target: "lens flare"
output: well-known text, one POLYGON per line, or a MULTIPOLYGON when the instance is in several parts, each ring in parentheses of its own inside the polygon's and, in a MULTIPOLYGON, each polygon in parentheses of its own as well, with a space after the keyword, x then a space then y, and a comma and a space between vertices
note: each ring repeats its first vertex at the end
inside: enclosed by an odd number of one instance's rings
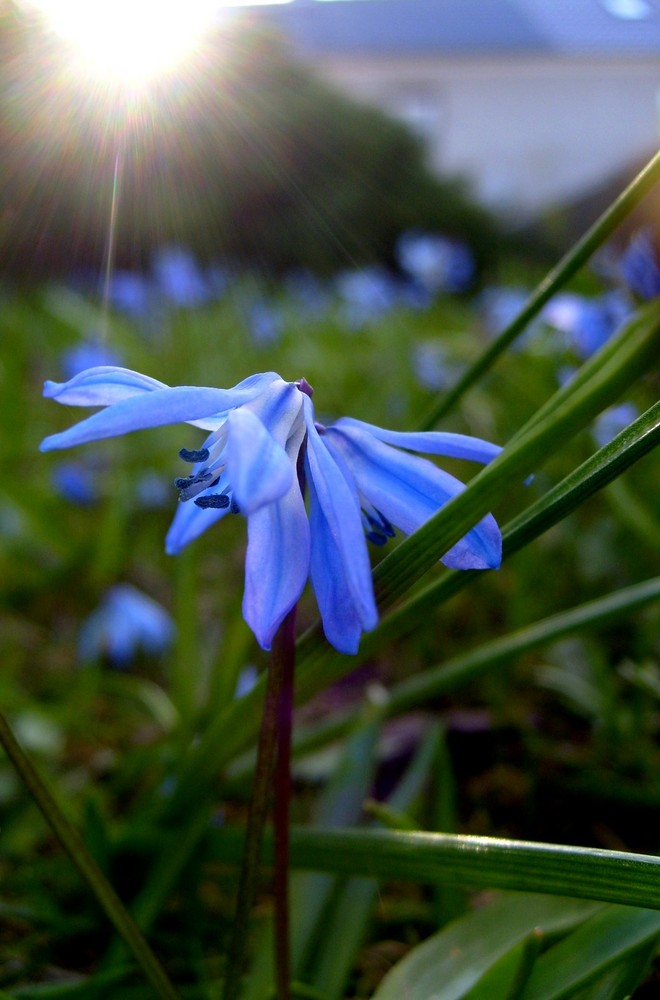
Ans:
POLYGON ((217 17, 218 0, 189 0, 185 3, 164 0, 64 0, 33 0, 32 4, 46 19, 51 29, 74 47, 75 70, 93 79, 136 87, 156 77, 172 71, 190 54, 217 17))

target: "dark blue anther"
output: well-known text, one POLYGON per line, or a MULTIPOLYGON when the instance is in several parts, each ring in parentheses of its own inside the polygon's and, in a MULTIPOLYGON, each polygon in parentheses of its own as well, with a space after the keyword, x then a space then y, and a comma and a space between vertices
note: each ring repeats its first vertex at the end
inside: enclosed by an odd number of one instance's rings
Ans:
POLYGON ((234 499, 231 500, 230 510, 232 514, 236 514, 240 513, 240 509, 238 505, 234 499))
POLYGON ((193 475, 190 475, 186 477, 178 477, 174 480, 174 484, 177 490, 182 490, 187 488, 189 486, 194 484, 195 478, 193 475))
POLYGON ((379 511, 375 510, 377 517, 373 517, 370 513, 366 515, 370 526, 375 529, 378 533, 382 533, 387 538, 391 538, 395 537, 395 530, 387 518, 379 511))
POLYGON ((374 531, 366 532, 366 537, 369 542, 378 546, 382 546, 386 544, 388 540, 387 536, 383 533, 374 531))
POLYGON ((193 474, 187 477, 180 477, 175 480, 175 486, 179 491, 179 499, 183 501, 190 499, 205 489, 209 488, 218 482, 218 478, 214 476, 208 469, 202 469, 197 474, 193 474))
POLYGON ((194 499, 194 504, 203 509, 222 509, 227 508, 230 504, 229 497, 225 494, 216 494, 212 495, 201 496, 194 499))
POLYGON ((193 464, 199 462, 204 462, 208 460, 210 454, 208 449, 204 448, 197 450, 191 450, 184 448, 182 448, 179 453, 179 457, 185 462, 193 464))

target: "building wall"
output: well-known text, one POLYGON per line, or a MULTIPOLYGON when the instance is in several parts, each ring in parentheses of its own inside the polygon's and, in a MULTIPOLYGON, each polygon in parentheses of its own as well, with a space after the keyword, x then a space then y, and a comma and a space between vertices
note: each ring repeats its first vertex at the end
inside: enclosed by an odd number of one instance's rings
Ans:
POLYGON ((468 175, 477 195, 493 207, 528 215, 584 193, 653 153, 660 137, 660 59, 609 58, 509 57, 505 59, 416 57, 412 58, 332 57, 315 55, 315 69, 349 95, 374 104, 405 119, 428 140, 431 165, 443 173, 468 175))

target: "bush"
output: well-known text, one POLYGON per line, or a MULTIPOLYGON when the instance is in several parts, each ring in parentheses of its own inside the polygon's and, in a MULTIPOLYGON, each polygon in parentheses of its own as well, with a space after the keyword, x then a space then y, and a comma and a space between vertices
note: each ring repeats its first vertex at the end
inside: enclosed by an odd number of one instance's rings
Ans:
POLYGON ((121 266, 141 266, 155 247, 171 241, 188 246, 204 259, 227 259, 275 273, 300 265, 324 273, 342 266, 388 260, 398 233, 412 227, 437 230, 468 240, 478 261, 492 254, 497 232, 486 212, 476 207, 461 181, 436 179, 426 167, 422 143, 403 126, 374 109, 351 102, 320 81, 308 68, 295 61, 277 38, 246 23, 213 37, 188 76, 162 83, 140 104, 112 102, 95 87, 87 92, 65 71, 66 55, 60 42, 56 47, 37 22, 5 17, 1 93, 7 155, 0 178, 3 205, 0 241, 17 269, 70 270, 72 265, 99 266, 106 251, 115 159, 121 157, 116 235, 116 262, 121 266))

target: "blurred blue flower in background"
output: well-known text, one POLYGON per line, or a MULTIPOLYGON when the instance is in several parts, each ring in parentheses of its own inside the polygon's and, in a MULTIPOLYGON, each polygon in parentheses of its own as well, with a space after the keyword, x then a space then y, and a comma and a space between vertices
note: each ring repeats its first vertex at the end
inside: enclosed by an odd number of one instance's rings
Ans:
POLYGON ((283 318, 278 308, 273 304, 262 298, 257 298, 247 306, 247 321, 251 336, 255 343, 261 345, 268 345, 278 341, 283 331, 283 318))
POLYGON ((80 506, 89 506, 95 503, 99 498, 98 479, 96 471, 81 462, 61 462, 53 469, 52 476, 53 484, 56 490, 65 500, 80 506))
POLYGON ((63 353, 61 361, 63 373, 68 380, 88 368, 100 366, 119 366, 122 360, 117 351, 93 340, 81 342, 63 353))
POLYGON ((327 289, 319 279, 309 271, 302 268, 296 268, 287 273, 284 280, 284 286, 289 297, 293 302, 298 311, 302 312, 305 318, 322 316, 329 308, 331 299, 327 289))
POLYGON ((651 299, 660 295, 660 263, 657 249, 655 245, 652 230, 648 227, 639 231, 630 242, 621 257, 619 264, 620 275, 625 283, 632 292, 644 299, 651 299))
POLYGON ((373 266, 339 273, 335 278, 335 287, 342 304, 342 316, 348 327, 355 330, 376 321, 395 307, 399 299, 400 289, 394 278, 384 267, 373 266))
MULTIPOLYGON (((517 317, 530 295, 526 289, 516 286, 493 286, 484 290, 479 298, 479 308, 482 323, 487 337, 492 338, 497 337, 517 317)), ((512 343, 510 349, 519 350, 539 329, 539 319, 528 324, 524 334, 512 343)))
POLYGON ((120 584, 110 588, 98 608, 90 615, 80 630, 78 648, 79 659, 83 663, 93 663, 105 657, 116 667, 126 667, 140 650, 150 656, 165 652, 173 641, 175 630, 172 619, 162 606, 132 585, 120 584))
MULTIPOLYGON (((43 394, 63 404, 106 407, 66 431, 49 436, 40 445, 45 452, 144 429, 184 421, 211 432, 200 449, 182 449, 180 456, 193 470, 175 481, 181 502, 165 541, 168 553, 177 552, 228 513, 243 513, 248 522, 243 615, 262 647, 268 649, 281 622, 297 602, 310 575, 327 638, 340 652, 356 652, 362 632, 375 628, 377 617, 366 539, 377 545, 385 544, 397 527, 408 535, 464 488, 462 482, 411 452, 422 452, 486 463, 499 453, 500 447, 470 436, 437 432, 402 433, 346 418, 326 428, 316 423, 309 385, 303 380, 287 384, 274 372, 253 375, 229 390, 203 387, 169 387, 154 379, 126 369, 103 367, 84 372, 63 384, 46 382, 43 394), (309 494, 309 519, 299 478, 301 461, 309 494)), ((458 569, 485 569, 500 566, 501 536, 495 520, 488 514, 442 557, 445 564, 458 569)))
POLYGON ((112 274, 108 291, 109 301, 113 308, 134 318, 142 318, 148 315, 154 307, 154 290, 148 278, 141 274, 131 271, 120 269, 115 269, 112 274))
POLYGON ((576 294, 568 293, 560 295, 543 310, 543 318, 547 323, 565 334, 569 346, 581 358, 586 359, 603 346, 632 313, 632 303, 626 295, 616 289, 593 298, 587 298, 576 294))
POLYGON ((444 345, 437 340, 428 339, 417 343, 413 345, 411 359, 413 372, 420 386, 431 391, 443 390, 447 389, 456 382, 464 370, 463 366, 450 358, 444 345))
POLYGON ((395 247, 395 257, 400 268, 414 282, 433 296, 443 292, 456 293, 465 292, 470 286, 475 276, 475 265, 472 253, 465 244, 439 235, 412 230, 404 233, 399 237, 395 247))
POLYGON ((609 408, 601 413, 593 425, 593 436, 599 447, 603 447, 639 417, 639 409, 631 402, 625 402, 609 408))
POLYGON ((211 296, 211 287, 207 278, 191 253, 179 247, 164 247, 156 253, 152 261, 152 269, 156 289, 168 303, 177 307, 194 308, 206 304, 211 296))

